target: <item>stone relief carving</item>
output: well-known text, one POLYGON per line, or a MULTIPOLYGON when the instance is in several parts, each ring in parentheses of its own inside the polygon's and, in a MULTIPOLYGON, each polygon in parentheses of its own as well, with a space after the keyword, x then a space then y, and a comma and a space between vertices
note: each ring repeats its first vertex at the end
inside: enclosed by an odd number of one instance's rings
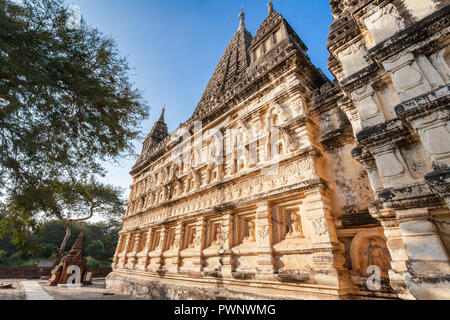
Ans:
POLYGON ((417 130, 425 146, 430 152, 432 154, 433 160, 437 161, 442 160, 449 162, 448 158, 450 158, 450 126, 448 120, 450 117, 450 110, 438 110, 428 115, 411 121, 412 126, 417 130))
POLYGON ((385 239, 382 231, 378 230, 360 231, 353 239, 351 243, 350 250, 353 274, 364 276, 368 276, 367 271, 369 266, 375 265, 379 267, 383 277, 387 277, 390 269, 391 256, 387 248, 385 239))
POLYGON ((266 132, 269 132, 273 126, 279 125, 286 122, 290 119, 290 115, 289 114, 284 108, 284 107, 277 103, 276 103, 271 105, 271 106, 268 110, 265 116, 265 125, 264 125, 266 132), (277 121, 281 120, 281 122, 280 123, 277 121))
POLYGON ((358 108, 359 114, 362 121, 362 125, 365 127, 377 124, 384 121, 385 119, 384 115, 381 108, 381 103, 375 91, 371 85, 366 84, 352 92, 352 98, 356 101, 358 108))
POLYGON ((321 236, 327 233, 328 231, 328 226, 325 218, 321 217, 317 217, 315 218, 311 218, 311 223, 313 227, 314 231, 314 233, 320 236, 321 236))
POLYGON ((186 188, 186 192, 190 192, 191 190, 192 182, 193 180, 193 186, 195 190, 201 186, 201 177, 199 172, 191 165, 189 168, 189 172, 187 178, 186 188))
POLYGON ((278 129, 279 129, 282 134, 286 145, 287 145, 287 149, 289 152, 293 152, 298 149, 298 144, 294 139, 293 137, 286 128, 282 127, 274 127, 278 129))
MULTIPOLYGON (((231 185, 227 185, 223 191, 214 190, 209 195, 201 194, 193 196, 187 202, 183 200, 180 204, 174 205, 170 211, 168 209, 156 207, 157 208, 150 208, 147 217, 149 223, 168 217, 170 212, 175 216, 194 210, 194 203, 200 205, 203 200, 207 198, 211 200, 212 207, 217 204, 238 199, 246 189, 245 193, 249 195, 295 183, 307 180, 313 178, 315 174, 309 159, 294 161, 280 166, 272 175, 265 174, 254 176, 249 179, 245 182, 235 182, 231 185), (246 188, 244 184, 249 187, 246 188)), ((138 218, 130 220, 124 221, 124 230, 132 228, 137 224, 142 224, 138 218)), ((188 187, 189 181, 186 181, 186 187, 188 187)))
POLYGON ((264 240, 268 238, 269 237, 270 229, 268 225, 267 225, 265 226, 264 226, 260 228, 259 227, 258 233, 260 240, 264 240))
POLYGON ((431 86, 418 65, 413 54, 409 52, 403 52, 394 55, 383 62, 383 66, 385 67, 386 71, 390 72, 393 84, 397 91, 401 100, 404 101, 422 94, 431 89, 431 86))
POLYGON ((360 112, 362 120, 368 120, 373 117, 374 117, 380 113, 379 107, 377 103, 374 99, 373 95, 361 99, 358 103, 359 108, 360 106, 361 112, 360 112))
POLYGON ((222 237, 221 235, 221 241, 224 243, 229 240, 230 234, 230 232, 228 231, 222 231, 221 233, 222 237))
POLYGON ((379 43, 388 38, 400 30, 404 28, 403 22, 394 6, 391 3, 382 7, 371 5, 367 10, 367 14, 363 16, 362 20, 365 24, 371 34, 373 38, 375 43, 379 43))
POLYGON ((172 249, 178 248, 180 243, 180 239, 179 237, 175 237, 175 238, 171 244, 169 248, 172 249))
POLYGON ((381 176, 386 179, 393 179, 404 174, 405 174, 405 168, 403 164, 399 159, 397 154, 396 154, 395 150, 388 150, 384 152, 375 155, 375 159, 380 172, 381 176))
POLYGON ((213 182, 213 174, 215 174, 215 180, 222 180, 225 174, 224 168, 223 149, 223 142, 217 133, 210 140, 208 155, 208 159, 206 182, 208 184, 213 182))
POLYGON ((367 52, 365 48, 364 41, 360 41, 355 43, 351 44, 345 49, 341 51, 338 55, 344 69, 344 71, 347 77, 361 70, 370 65, 370 59, 367 54, 367 52))
POLYGON ((306 113, 307 105, 303 98, 299 98, 292 106, 292 110, 293 110, 295 115, 298 115, 306 113))
POLYGON ((386 276, 390 268, 390 256, 389 252, 386 247, 380 246, 375 238, 369 238, 369 244, 365 248, 361 250, 361 270, 362 274, 368 274, 364 272, 369 266, 374 265, 378 266, 383 274, 386 276))

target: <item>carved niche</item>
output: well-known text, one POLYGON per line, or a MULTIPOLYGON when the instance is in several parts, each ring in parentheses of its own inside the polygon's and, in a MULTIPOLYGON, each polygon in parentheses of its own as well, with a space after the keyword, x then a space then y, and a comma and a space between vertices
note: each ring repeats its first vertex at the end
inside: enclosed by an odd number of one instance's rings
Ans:
POLYGON ((162 245, 161 238, 161 230, 152 230, 152 236, 150 245, 149 252, 152 252, 156 250, 161 249, 162 245))
POLYGON ((192 224, 187 224, 185 227, 184 238, 183 249, 192 249, 200 247, 201 243, 201 234, 200 230, 197 230, 197 227, 195 223, 190 223, 192 224))
POLYGON ((200 172, 192 166, 190 166, 187 178, 186 185, 186 193, 187 193, 193 190, 198 189, 201 185, 201 179, 200 172))
POLYGON ((437 9, 436 3, 432 0, 403 0, 404 3, 413 16, 418 20, 419 20, 429 15, 437 9))
POLYGON ((206 225, 206 232, 205 247, 209 247, 220 246, 222 242, 222 229, 221 224, 222 222, 220 217, 217 217, 209 219, 206 225))
POLYGON ((424 75, 423 72, 416 61, 413 54, 409 52, 403 52, 388 58, 383 64, 384 68, 390 73, 394 86, 398 93, 401 100, 405 101, 420 95, 432 89, 431 85, 424 75))
POLYGON ((283 243, 300 242, 306 241, 301 211, 301 205, 297 203, 291 204, 284 204, 280 206, 276 205, 272 208, 272 213, 273 239, 275 244, 279 242, 282 246, 283 243))
POLYGON ((450 125, 448 119, 450 119, 450 109, 445 109, 436 111, 424 117, 418 118, 411 121, 412 126, 419 134, 424 145, 431 154, 433 161, 441 161, 450 165, 450 125))
POLYGON ((352 262, 352 271, 354 275, 364 276, 368 276, 367 270, 371 266, 375 265, 379 267, 382 277, 388 277, 388 272, 391 268, 390 264, 392 260, 388 249, 387 249, 385 236, 382 231, 375 230, 377 231, 363 231, 359 233, 353 238, 350 249, 350 253, 352 262))
POLYGON ((352 97, 357 104, 360 117, 363 127, 373 126, 374 125, 385 121, 385 118, 381 109, 381 104, 379 99, 377 95, 372 86, 369 84, 355 90, 352 94, 352 97))
POLYGON ((225 174, 224 170, 223 147, 223 141, 222 136, 219 132, 214 134, 210 141, 208 146, 207 157, 206 185, 218 180, 222 180, 225 174))
POLYGON ((176 229, 177 228, 173 227, 166 230, 166 235, 164 251, 166 251, 171 250, 176 248, 176 237, 175 232, 176 234, 176 229))
POLYGON ((236 127, 232 131, 232 151, 233 149, 232 158, 232 174, 238 173, 239 171, 252 166, 256 163, 252 163, 250 155, 250 151, 248 149, 248 145, 250 138, 250 129, 246 123, 240 119, 236 127))
POLYGON ((235 246, 240 244, 245 245, 253 245, 256 241, 256 229, 255 218, 254 214, 247 214, 243 215, 237 215, 235 221, 234 228, 235 242, 235 246))
POLYGON ((374 151, 374 157, 381 177, 385 188, 395 187, 402 184, 407 183, 413 183, 414 181, 411 175, 408 167, 403 157, 398 148, 394 147, 388 147, 376 151, 376 154, 374 151))
POLYGON ((369 66, 371 62, 368 56, 363 39, 359 41, 351 44, 337 54, 339 59, 343 66, 345 74, 347 77, 369 66))
POLYGON ((265 144, 265 159, 268 161, 278 156, 295 151, 298 147, 298 143, 294 139, 292 134, 284 126, 292 117, 286 109, 281 105, 277 103, 273 103, 269 108, 263 119, 264 119, 264 129, 266 133, 265 144))

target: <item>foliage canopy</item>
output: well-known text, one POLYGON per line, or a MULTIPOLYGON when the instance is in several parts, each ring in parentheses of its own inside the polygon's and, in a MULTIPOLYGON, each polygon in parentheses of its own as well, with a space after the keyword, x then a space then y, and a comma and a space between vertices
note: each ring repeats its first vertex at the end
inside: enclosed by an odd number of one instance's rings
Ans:
POLYGON ((130 80, 128 61, 120 56, 115 42, 81 19, 79 28, 70 27, 71 16, 62 0, 0 0, 0 191, 3 195, 0 199, 0 234, 8 232, 18 244, 26 244, 27 228, 37 226, 37 217, 65 219, 89 215, 92 206, 104 213, 120 211, 120 191, 112 186, 105 186, 95 180, 104 174, 103 161, 114 161, 120 157, 133 154, 133 140, 139 136, 139 124, 148 114, 148 108, 140 93, 130 80))

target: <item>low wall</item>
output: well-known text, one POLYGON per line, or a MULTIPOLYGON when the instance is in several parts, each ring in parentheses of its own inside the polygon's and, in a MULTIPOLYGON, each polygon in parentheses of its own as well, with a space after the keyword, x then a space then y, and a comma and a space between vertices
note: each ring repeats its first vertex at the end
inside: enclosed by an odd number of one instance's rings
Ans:
MULTIPOLYGON (((25 267, 0 267, 0 279, 38 279, 43 276, 51 276, 51 268, 25 267)), ((113 270, 110 268, 88 268, 88 270, 93 272, 92 278, 101 277, 106 277, 113 270)))

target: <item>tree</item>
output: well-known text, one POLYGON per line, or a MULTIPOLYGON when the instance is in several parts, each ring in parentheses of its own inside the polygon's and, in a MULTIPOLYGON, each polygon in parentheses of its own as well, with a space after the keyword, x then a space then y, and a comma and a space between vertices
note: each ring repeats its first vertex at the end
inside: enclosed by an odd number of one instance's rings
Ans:
POLYGON ((26 244, 25 235, 38 226, 40 217, 57 218, 67 225, 83 217, 80 213, 82 207, 89 218, 110 200, 110 208, 115 207, 118 193, 111 186, 103 186, 94 180, 104 174, 103 161, 114 161, 120 157, 133 154, 132 141, 138 137, 140 121, 148 115, 148 109, 139 91, 135 89, 129 78, 129 69, 126 59, 120 57, 115 42, 81 20, 79 28, 70 27, 70 14, 62 0, 0 0, 0 187, 0 213, 0 236, 8 233, 16 244, 26 244), (80 218, 67 217, 68 210, 78 206, 80 218), (103 196, 105 201, 100 207, 96 205, 103 196))
POLYGON ((14 206, 18 212, 25 212, 30 208, 39 208, 43 219, 52 219, 57 218, 65 228, 65 234, 58 250, 57 259, 61 259, 71 235, 71 228, 74 223, 84 222, 90 219, 95 215, 99 216, 103 216, 110 219, 120 217, 124 209, 124 202, 121 198, 121 189, 116 187, 99 183, 94 180, 80 182, 64 183, 54 184, 48 194, 44 197, 33 198, 34 203, 30 203, 30 197, 10 197, 10 204, 14 206))
MULTIPOLYGON (((100 259, 106 261, 113 257, 117 246, 119 236, 118 234, 121 228, 122 224, 119 219, 110 219, 107 221, 101 221, 93 223, 88 222, 73 222, 71 225, 71 235, 65 247, 70 249, 75 242, 81 230, 84 230, 83 251, 91 255, 93 251, 88 252, 88 248, 91 243, 97 241, 101 242, 102 246, 101 252, 102 256, 95 256, 96 259, 100 259)), ((27 237, 31 243, 37 244, 35 252, 27 256, 30 258, 49 258, 54 254, 61 245, 61 241, 65 236, 66 230, 63 224, 58 220, 49 220, 39 225, 35 232, 29 234, 27 237)), ((19 250, 11 243, 11 238, 5 237, 0 240, 0 251, 4 251, 8 257, 19 250)), ((25 255, 30 252, 25 251, 20 252, 25 255)))
POLYGON ((71 225, 75 222, 79 222, 88 220, 96 214, 111 218, 112 217, 119 217, 123 212, 124 208, 120 188, 100 184, 94 181, 87 184, 63 185, 61 189, 59 200, 57 204, 57 213, 53 212, 63 224, 66 230, 66 233, 59 250, 60 256, 63 253, 71 234, 71 225))
POLYGON ((104 254, 104 248, 105 250, 103 243, 99 240, 95 240, 91 242, 90 242, 86 249, 86 254, 96 259, 102 259, 104 254))
MULTIPOLYGON (((58 220, 50 220, 42 223, 39 226, 29 237, 31 242, 35 243, 39 245, 36 251, 32 253, 32 257, 43 257, 48 258, 52 256, 52 254, 56 254, 57 250, 60 248, 62 240, 65 236, 66 230, 63 224, 58 220)), ((89 228, 89 225, 82 223, 73 223, 71 226, 71 236, 67 243, 66 247, 71 247, 75 241, 78 235, 81 230, 89 228)), ((14 250, 17 251, 17 248, 14 250)))
POLYGON ((4 250, 0 250, 0 265, 2 265, 7 259, 7 252, 4 250))
POLYGON ((107 260, 111 259, 114 255, 117 245, 119 236, 119 232, 122 225, 119 219, 111 219, 106 222, 101 222, 91 223, 86 227, 85 232, 85 243, 88 244, 93 241, 98 240, 103 244, 104 250, 101 260, 107 260))
MULTIPOLYGON (((61 230, 57 230, 53 229, 59 239, 63 238, 61 243, 57 252, 57 259, 62 258, 65 249, 72 233, 71 230, 73 224, 87 221, 95 215, 105 217, 110 219, 120 217, 124 209, 124 202, 121 198, 121 189, 116 187, 99 183, 94 180, 80 182, 54 184, 49 192, 46 196, 31 198, 26 195, 19 195, 13 196, 8 199, 8 208, 12 208, 10 212, 27 212, 32 208, 38 209, 41 214, 41 219, 44 221, 57 218, 64 228, 65 235, 61 237, 61 230)), ((26 238, 29 239, 29 231, 26 238)))

